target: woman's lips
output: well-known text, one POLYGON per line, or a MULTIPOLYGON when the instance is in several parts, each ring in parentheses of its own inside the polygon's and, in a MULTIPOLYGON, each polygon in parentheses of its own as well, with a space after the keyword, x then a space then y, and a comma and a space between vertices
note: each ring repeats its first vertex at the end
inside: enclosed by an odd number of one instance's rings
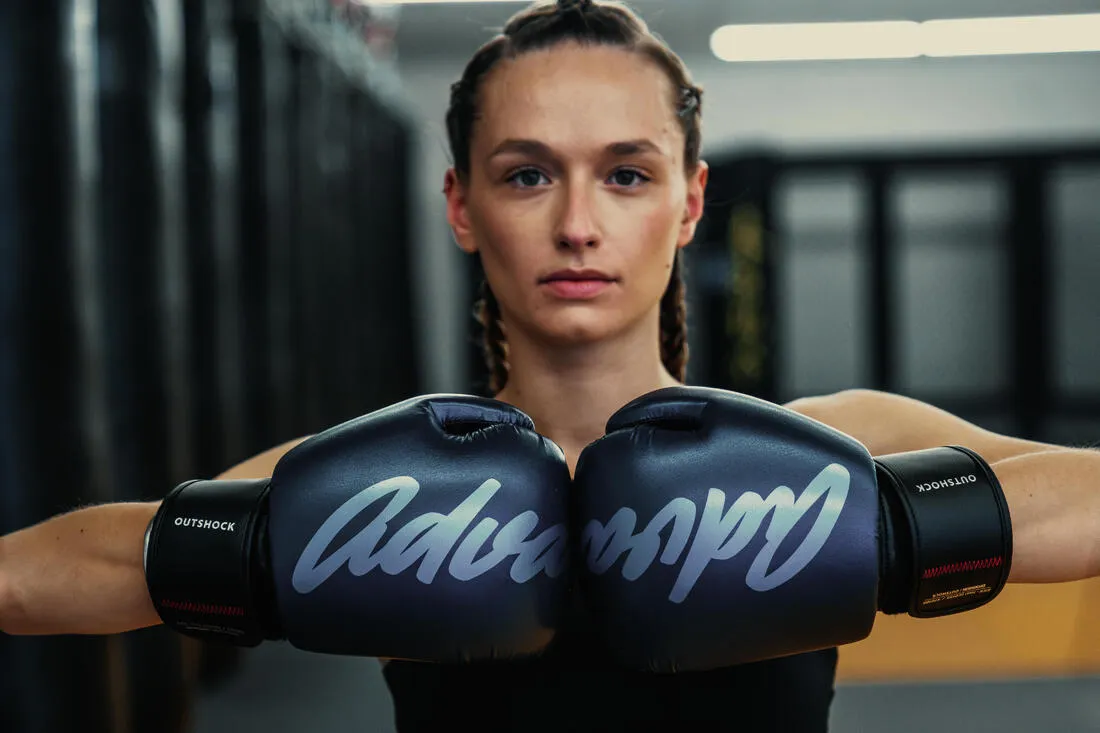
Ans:
POLYGON ((611 286, 615 281, 604 279, 558 279, 544 282, 543 286, 550 290, 557 297, 568 300, 586 300, 594 298, 611 286))
POLYGON ((590 268, 569 268, 556 271, 544 277, 541 284, 557 297, 566 300, 588 300, 596 297, 616 282, 616 278, 601 270, 590 268))

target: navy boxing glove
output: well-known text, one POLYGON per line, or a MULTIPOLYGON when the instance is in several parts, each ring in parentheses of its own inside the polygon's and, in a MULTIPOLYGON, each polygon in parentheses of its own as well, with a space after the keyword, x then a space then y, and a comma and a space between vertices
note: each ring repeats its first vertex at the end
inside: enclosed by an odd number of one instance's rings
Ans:
POLYGON ((437 395, 411 399, 333 428, 297 445, 277 463, 271 479, 252 481, 197 481, 178 486, 165 500, 146 533, 146 579, 155 606, 167 625, 195 637, 248 646, 283 637, 302 650, 444 662, 521 657, 538 653, 548 645, 558 625, 566 590, 566 502, 570 474, 559 447, 536 433, 529 417, 504 403, 476 397, 437 395))
POLYGON ((577 465, 574 491, 581 588, 598 629, 612 652, 627 665, 653 671, 705 670, 851 643, 869 635, 877 611, 933 616, 975 608, 994 598, 1008 577, 1012 532, 1006 502, 995 477, 981 458, 962 448, 944 448, 873 459, 859 442, 822 424, 774 404, 722 390, 684 387, 659 390, 633 401, 610 418, 605 436, 584 450, 577 465))

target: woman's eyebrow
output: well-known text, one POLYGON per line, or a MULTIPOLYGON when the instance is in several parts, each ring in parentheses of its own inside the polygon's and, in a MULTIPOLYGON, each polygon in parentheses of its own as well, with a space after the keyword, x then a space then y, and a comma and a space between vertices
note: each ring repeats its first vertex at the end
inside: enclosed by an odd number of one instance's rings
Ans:
POLYGON ((489 159, 503 154, 516 153, 540 157, 552 157, 553 154, 550 148, 545 144, 536 140, 524 139, 506 139, 497 146, 490 154, 489 159))
POLYGON ((660 155, 664 154, 660 147, 651 141, 643 138, 634 140, 613 143, 607 146, 607 151, 618 157, 622 157, 647 153, 652 153, 660 155))
MULTIPOLYGON (((490 154, 490 158, 509 153, 515 153, 543 157, 553 157, 554 154, 550 147, 540 141, 528 139, 507 139, 500 143, 490 154)), ((605 150, 613 156, 622 157, 646 153, 664 155, 660 147, 648 139, 642 138, 633 140, 615 142, 606 146, 605 150)))

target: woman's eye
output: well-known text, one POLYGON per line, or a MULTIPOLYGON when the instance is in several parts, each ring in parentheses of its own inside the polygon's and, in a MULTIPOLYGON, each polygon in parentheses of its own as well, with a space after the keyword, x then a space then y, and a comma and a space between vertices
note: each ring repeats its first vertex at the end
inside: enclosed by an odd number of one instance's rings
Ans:
POLYGON ((542 183, 546 176, 536 169, 529 168, 518 171, 508 178, 508 181, 522 187, 535 187, 542 183))
MULTIPOLYGON (((520 188, 531 188, 550 183, 549 177, 534 167, 516 171, 506 181, 520 188)), ((635 187, 650 180, 647 176, 633 169, 621 169, 614 172, 608 180, 613 185, 618 187, 629 188, 635 187)))
POLYGON ((610 180, 614 185, 629 188, 651 180, 638 171, 631 169, 621 169, 612 174, 610 180))

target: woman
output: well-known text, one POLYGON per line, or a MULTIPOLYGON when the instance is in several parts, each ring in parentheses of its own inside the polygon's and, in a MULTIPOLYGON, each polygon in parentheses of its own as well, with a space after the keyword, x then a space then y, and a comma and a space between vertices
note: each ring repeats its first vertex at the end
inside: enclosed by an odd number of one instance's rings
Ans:
MULTIPOLYGON (((690 242, 702 213, 708 170, 700 155, 701 94, 682 64, 625 6, 611 2, 573 2, 536 6, 512 18, 503 34, 478 51, 455 87, 447 120, 454 161, 445 183, 449 220, 459 247, 480 257, 486 277, 480 310, 495 395, 532 416, 539 431, 562 447, 572 471, 582 448, 601 436, 609 416, 636 396, 683 381, 687 356, 680 251, 690 242)), ((468 724, 482 730, 680 730, 809 731, 826 729, 837 655, 829 650, 703 673, 652 675, 624 671, 603 657, 579 610, 545 655, 532 661, 454 666, 395 661, 385 665, 401 731, 461 728, 468 724)), ((794 403, 791 407, 851 434, 876 454, 951 444, 966 444, 992 462, 1010 497, 1017 540, 1012 579, 1035 582, 1084 578, 1100 572, 1100 492, 1089 492, 1089 480, 1100 474, 1100 456, 991 434, 924 404, 889 395, 857 391, 794 403)), ((2 539, 0 553, 0 626, 13 633, 112 633, 159 623, 148 597, 141 567, 143 535, 156 504, 100 506, 68 514, 2 539)), ((273 449, 223 474, 222 478, 267 476, 292 443, 273 449)))

